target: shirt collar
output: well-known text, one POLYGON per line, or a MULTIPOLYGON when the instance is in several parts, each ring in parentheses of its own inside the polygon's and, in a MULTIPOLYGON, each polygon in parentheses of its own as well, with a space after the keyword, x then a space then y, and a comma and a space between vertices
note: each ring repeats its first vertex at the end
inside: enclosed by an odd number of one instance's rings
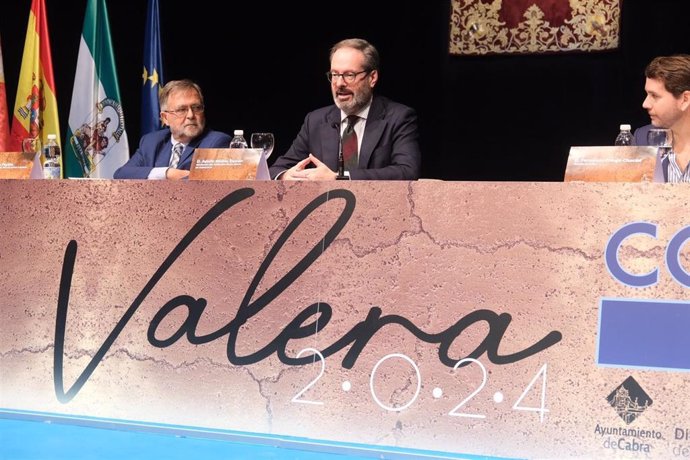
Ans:
POLYGON ((184 143, 176 140, 171 133, 171 140, 170 138, 173 148, 177 143, 182 144, 186 149, 187 144, 184 143))
MULTIPOLYGON (((367 119, 369 111, 371 107, 371 100, 363 109, 352 115, 356 115, 361 118, 365 120, 367 119)), ((346 119, 349 116, 346 114, 341 109, 341 123, 344 123, 346 119)))

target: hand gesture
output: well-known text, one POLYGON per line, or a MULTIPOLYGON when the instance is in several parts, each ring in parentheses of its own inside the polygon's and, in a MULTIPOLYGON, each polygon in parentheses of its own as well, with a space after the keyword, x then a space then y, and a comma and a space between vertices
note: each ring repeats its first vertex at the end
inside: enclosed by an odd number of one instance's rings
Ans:
POLYGON ((337 173, 331 170, 321 161, 312 154, 310 152, 309 157, 299 162, 280 176, 280 179, 285 180, 335 180, 337 176, 337 173), (309 165, 314 165, 310 169, 309 165))

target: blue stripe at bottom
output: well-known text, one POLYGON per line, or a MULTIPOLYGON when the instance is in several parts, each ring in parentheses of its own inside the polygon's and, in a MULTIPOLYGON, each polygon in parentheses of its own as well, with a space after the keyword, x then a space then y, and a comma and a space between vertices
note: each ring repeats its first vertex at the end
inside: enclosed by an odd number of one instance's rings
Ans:
POLYGON ((282 460, 360 460, 366 459, 411 460, 425 459, 434 460, 509 460, 505 458, 414 449, 326 441, 313 439, 186 426, 145 423, 128 420, 109 419, 0 408, 0 459, 25 460, 47 459, 54 460, 87 460, 155 459, 178 460, 202 459, 207 460, 261 459, 282 460))

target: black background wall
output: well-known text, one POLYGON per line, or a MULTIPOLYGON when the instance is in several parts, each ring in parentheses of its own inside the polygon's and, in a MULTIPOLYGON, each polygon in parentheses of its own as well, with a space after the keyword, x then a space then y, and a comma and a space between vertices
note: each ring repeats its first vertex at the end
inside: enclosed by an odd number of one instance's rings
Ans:
MULTIPOLYGON (((358 36, 368 39, 377 46, 383 59, 377 92, 416 108, 419 113, 424 177, 451 180, 492 180, 561 181, 570 145, 611 145, 621 122, 637 127, 649 121, 642 107, 645 65, 656 55, 690 52, 689 2, 685 0, 627 0, 623 1, 620 47, 612 52, 513 56, 458 57, 448 55, 450 0, 383 0, 364 3, 312 2, 209 1, 179 2, 160 0, 161 29, 165 79, 191 78, 201 85, 206 96, 208 124, 218 130, 274 131, 277 142, 274 158, 288 148, 308 111, 332 102, 325 72, 329 68, 328 55, 330 46, 339 39, 358 36)), ((110 0, 108 9, 131 153, 138 144, 141 77, 146 0, 110 0)), ((62 137, 66 129, 86 0, 46 0, 62 137)), ((0 9, 0 29, 9 110, 14 104, 31 0, 5 1, 0 9)))

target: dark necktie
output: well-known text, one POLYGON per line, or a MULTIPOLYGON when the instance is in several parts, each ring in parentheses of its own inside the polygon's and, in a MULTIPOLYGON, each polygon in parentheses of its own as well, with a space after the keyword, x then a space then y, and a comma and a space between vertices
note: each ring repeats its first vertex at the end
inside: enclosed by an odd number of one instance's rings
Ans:
POLYGON ((184 148, 184 145, 180 143, 176 143, 173 148, 171 157, 170 162, 170 167, 173 168, 177 168, 180 158, 182 152, 184 148))
POLYGON ((353 127, 359 118, 357 115, 351 115, 347 117, 347 124, 343 134, 342 143, 344 165, 346 170, 350 171, 357 168, 358 162, 358 142, 356 133, 353 127))

